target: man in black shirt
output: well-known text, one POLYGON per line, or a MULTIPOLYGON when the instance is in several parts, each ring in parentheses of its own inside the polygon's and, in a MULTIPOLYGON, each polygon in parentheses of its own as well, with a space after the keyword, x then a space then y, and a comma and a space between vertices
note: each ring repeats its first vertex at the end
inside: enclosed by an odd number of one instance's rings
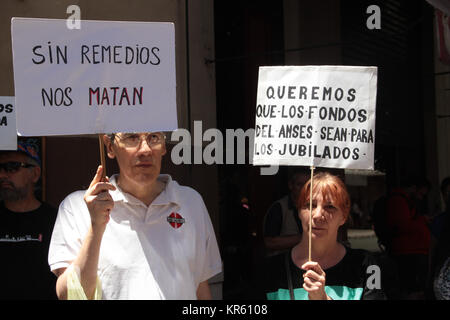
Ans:
POLYGON ((40 160, 38 154, 38 147, 34 139, 24 139, 19 141, 17 151, 0 151, 0 248, 0 274, 2 286, 0 293, 0 299, 56 299, 55 286, 56 278, 51 272, 48 266, 48 249, 52 231, 56 216, 56 210, 48 205, 38 200, 34 194, 35 185, 39 180, 41 175, 40 160))
POLYGON ((300 241, 302 232, 302 226, 298 214, 297 203, 300 192, 303 186, 309 178, 310 174, 306 168, 305 169, 294 172, 291 176, 288 182, 289 192, 290 193, 273 203, 266 214, 264 220, 264 241, 268 256, 273 256, 279 254, 288 250, 294 246, 300 241))

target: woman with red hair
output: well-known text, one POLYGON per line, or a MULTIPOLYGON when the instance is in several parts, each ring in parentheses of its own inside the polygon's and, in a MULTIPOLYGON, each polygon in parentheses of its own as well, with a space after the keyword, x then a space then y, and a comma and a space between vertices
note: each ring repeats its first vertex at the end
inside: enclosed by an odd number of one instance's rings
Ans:
POLYGON ((310 206, 311 180, 306 183, 301 192, 298 200, 299 216, 302 222, 303 232, 301 241, 288 253, 277 258, 284 259, 284 270, 280 270, 279 274, 270 276, 273 283, 267 294, 267 299, 326 300, 332 300, 385 299, 385 295, 381 287, 381 270, 370 253, 364 250, 348 248, 337 240, 338 230, 347 220, 350 212, 350 197, 344 184, 340 178, 324 171, 313 176, 312 198, 311 241, 311 262, 309 258, 310 206))

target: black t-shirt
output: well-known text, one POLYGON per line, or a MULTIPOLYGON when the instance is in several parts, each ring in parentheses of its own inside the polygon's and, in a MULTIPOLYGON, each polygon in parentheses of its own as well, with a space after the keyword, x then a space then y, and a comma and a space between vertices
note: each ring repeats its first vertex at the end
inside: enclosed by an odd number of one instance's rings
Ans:
POLYGON ((48 250, 54 224, 56 218, 57 210, 46 203, 42 203, 38 209, 28 212, 12 212, 5 207, 3 202, 0 202, 0 274, 1 282, 0 299, 31 299, 35 300, 40 299, 56 299, 56 277, 50 270, 48 263, 48 250))
MULTIPOLYGON (((326 286, 325 291, 333 300, 386 299, 386 296, 382 289, 381 282, 381 267, 376 269, 378 265, 375 259, 368 251, 357 249, 346 248, 346 253, 342 260, 334 266, 325 270, 326 276, 326 286)), ((295 300, 307 300, 308 296, 307 292, 303 287, 303 274, 305 271, 297 267, 293 262, 291 258, 291 251, 288 252, 274 257, 271 266, 279 269, 278 271, 270 270, 271 275, 266 277, 267 281, 266 294, 267 299, 272 300, 290 300, 289 280, 287 276, 287 271, 286 264, 288 262, 293 292, 295 300)))

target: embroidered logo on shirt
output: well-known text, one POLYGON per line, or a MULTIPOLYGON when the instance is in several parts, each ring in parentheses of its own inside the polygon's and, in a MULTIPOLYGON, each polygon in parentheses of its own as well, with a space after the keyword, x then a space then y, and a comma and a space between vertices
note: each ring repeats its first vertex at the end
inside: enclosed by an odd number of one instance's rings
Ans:
POLYGON ((182 224, 185 223, 185 220, 180 214, 172 212, 167 218, 167 220, 172 227, 176 229, 181 227, 182 224))

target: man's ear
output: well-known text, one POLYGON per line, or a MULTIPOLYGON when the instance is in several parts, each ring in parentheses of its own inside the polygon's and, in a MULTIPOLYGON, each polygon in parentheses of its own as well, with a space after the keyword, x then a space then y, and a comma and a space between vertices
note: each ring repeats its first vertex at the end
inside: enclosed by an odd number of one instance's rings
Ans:
POLYGON ((41 168, 40 166, 36 166, 32 168, 32 180, 35 185, 38 182, 41 175, 41 168))
POLYGON ((164 156, 167 152, 166 145, 165 141, 162 146, 162 151, 161 155, 164 156))
POLYGON ((106 135, 103 135, 103 140, 106 150, 107 154, 110 159, 114 159, 115 157, 115 153, 113 147, 113 141, 111 141, 110 137, 106 135))

